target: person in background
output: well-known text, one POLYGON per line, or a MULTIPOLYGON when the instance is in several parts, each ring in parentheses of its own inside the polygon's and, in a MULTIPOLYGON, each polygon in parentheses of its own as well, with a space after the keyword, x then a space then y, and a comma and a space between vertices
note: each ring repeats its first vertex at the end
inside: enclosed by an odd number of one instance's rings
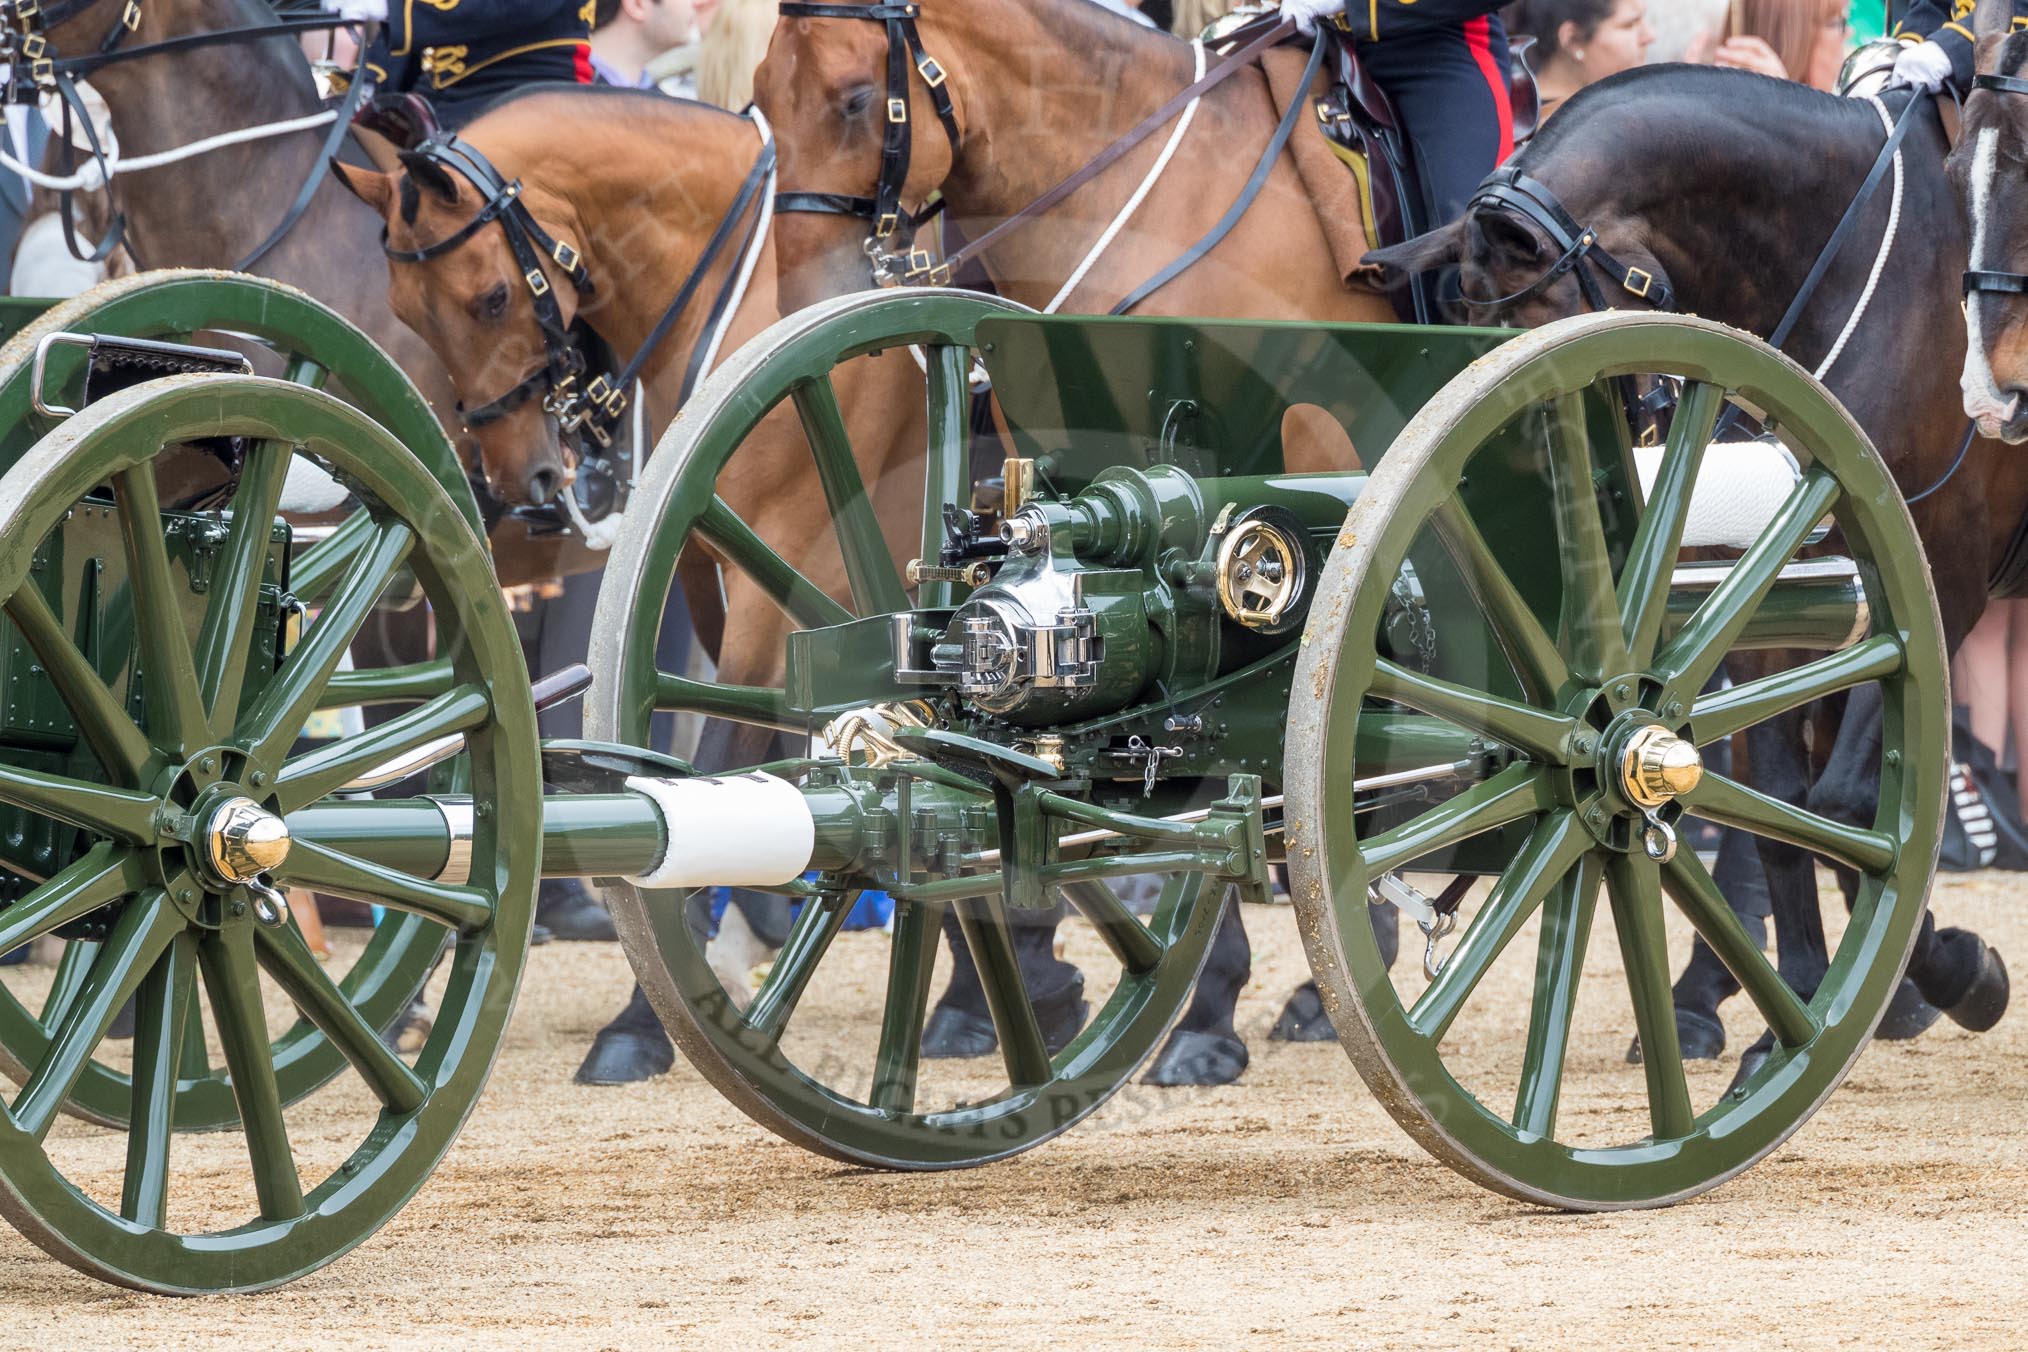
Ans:
POLYGON ((496 95, 535 82, 591 83, 594 79, 589 41, 596 0, 426 0, 419 5, 410 0, 322 0, 326 11, 357 22, 377 21, 382 27, 361 61, 383 91, 418 93, 428 100, 441 127, 454 131, 479 113, 496 95))
POLYGON ((708 22, 719 0, 598 0, 590 43, 592 68, 602 82, 622 87, 662 88, 664 92, 685 96, 694 95, 694 87, 672 87, 650 75, 649 65, 664 54, 693 42, 700 26, 708 22))
POLYGON ((776 0, 719 0, 697 48, 694 75, 698 99, 736 112, 744 109, 752 102, 753 76, 765 54, 778 14, 776 0))
POLYGON ((1796 81, 1824 91, 1833 91, 1851 40, 1846 0, 1737 0, 1732 9, 1734 18, 1712 58, 1715 65, 1757 72, 1775 78, 1796 81))
MULTIPOLYGON (((1968 92, 1974 71, 1974 37, 1971 26, 1976 5, 1975 0, 1915 0, 1901 8, 1901 16, 1889 32, 1905 46, 1894 67, 1895 80, 1934 92, 1948 84, 1960 93, 1968 92)), ((2010 7, 2013 29, 2028 27, 2028 0, 2016 0, 2010 7)))
POLYGON ((1367 0, 1282 0, 1280 13, 1308 33, 1319 21, 1333 23, 1352 36, 1361 63, 1392 101, 1414 150, 1429 212, 1427 226, 1434 227, 1458 217, 1485 175, 1511 155, 1514 145, 1513 112, 1510 99, 1510 57, 1498 0, 1367 0))
POLYGON ((1505 9, 1504 18, 1510 35, 1534 37, 1535 45, 1528 54, 1540 91, 1542 117, 1546 119, 1563 101, 1583 87, 1643 63, 1656 36, 1648 21, 1646 0, 1518 0, 1505 9))

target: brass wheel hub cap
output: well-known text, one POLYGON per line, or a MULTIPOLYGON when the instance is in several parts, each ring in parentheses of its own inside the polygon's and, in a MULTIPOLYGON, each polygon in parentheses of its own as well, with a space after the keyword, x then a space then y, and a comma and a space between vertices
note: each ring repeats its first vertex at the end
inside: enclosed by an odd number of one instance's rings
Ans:
POLYGON ((248 798, 234 796, 216 807, 204 829, 203 845, 209 865, 222 878, 231 883, 246 883, 279 867, 289 853, 291 839, 286 823, 248 798))
POLYGON ((1619 768, 1620 789, 1628 800, 1643 811, 1659 808, 1681 795, 1692 792, 1701 781, 1703 770, 1701 757, 1695 745, 1657 724, 1638 730, 1626 743, 1619 768))

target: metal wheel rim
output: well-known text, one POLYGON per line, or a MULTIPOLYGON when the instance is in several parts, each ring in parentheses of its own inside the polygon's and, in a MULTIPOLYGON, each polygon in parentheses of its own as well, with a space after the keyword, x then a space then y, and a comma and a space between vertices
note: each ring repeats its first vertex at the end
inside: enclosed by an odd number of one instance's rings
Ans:
POLYGON ((1714 1188, 1777 1148, 1831 1094, 1863 1049, 1890 998, 1914 940, 1939 845, 1948 729, 1947 671, 1935 599, 1914 527, 1891 476, 1851 417, 1800 367, 1747 335, 1688 317, 1614 313, 1568 319, 1516 339, 1475 364, 1417 416, 1370 480, 1327 566, 1299 667, 1297 688, 1319 692, 1294 710, 1287 785, 1294 897, 1311 963, 1349 1056, 1389 1113, 1423 1146, 1465 1176, 1516 1199, 1579 1210, 1605 1210, 1666 1204, 1714 1188), (1578 384, 1621 373, 1676 372, 1743 393, 1801 435, 1843 486, 1838 519, 1866 573, 1875 616, 1892 615, 1906 652, 1897 678, 1882 681, 1887 707, 1887 741, 1906 758, 1895 788, 1881 793, 1900 815, 1895 861, 1886 878, 1865 881, 1853 920, 1812 1005, 1826 1019, 1817 1038, 1795 1053, 1778 1052, 1744 1087, 1696 1117, 1697 1131, 1685 1138, 1608 1150, 1571 1149, 1549 1138, 1524 1141, 1496 1107, 1486 1106, 1453 1079, 1436 1047, 1410 1025, 1379 961, 1366 920, 1365 871, 1358 841, 1317 829, 1345 803, 1349 771, 1336 764, 1375 669, 1370 636, 1398 561, 1437 505, 1449 499, 1464 460, 1512 413, 1566 387, 1570 372, 1590 372, 1578 384))
MULTIPOLYGON (((468 639, 453 659, 457 673, 486 691, 490 716, 469 733, 477 814, 474 858, 495 861, 474 887, 492 898, 491 922, 452 945, 450 979, 435 1028, 414 1069, 425 1093, 416 1107, 398 1115, 384 1110, 349 1158, 324 1181, 302 1191, 301 1214, 259 1218, 234 1230, 188 1235, 123 1218, 83 1193, 57 1167, 12 1110, 0 1114, 0 1210, 31 1242, 76 1268, 116 1284, 169 1295, 257 1290, 285 1283, 332 1261, 370 1236, 421 1187, 468 1115, 496 1057, 525 957, 539 863, 540 781, 533 712, 515 635, 480 542, 450 499, 391 436, 349 406, 300 386, 252 377, 200 376, 153 382, 109 397, 72 419, 0 478, 0 577, 18 586, 31 554, 78 491, 126 464, 147 462, 154 452, 129 450, 199 435, 239 434, 313 446, 358 483, 382 520, 408 525, 416 539, 407 560, 448 626, 468 639)), ((275 876, 284 885, 297 880, 293 858, 275 876)))
MULTIPOLYGON (((1055 1058, 1052 1083, 967 1108, 931 1114, 887 1114, 832 1089, 777 1054, 760 1054, 728 1030, 732 1019, 724 993, 683 926, 682 894, 655 893, 619 882, 606 887, 617 931, 638 979, 672 1038, 704 1077, 754 1120, 803 1147, 841 1161, 895 1169, 928 1170, 974 1166, 1021 1152, 1064 1132, 1090 1114, 1133 1074, 1182 1007, 1206 954, 1219 911, 1217 887, 1171 885, 1150 927, 1171 953, 1151 980, 1122 985, 1073 1042, 1055 1058)), ((981 319, 1030 312, 1009 302, 957 290, 927 289, 838 297, 785 318, 748 343, 702 385, 663 439, 635 493, 642 508, 615 549, 593 629, 591 665, 616 678, 596 683, 586 699, 587 734, 604 740, 643 744, 651 714, 654 641, 678 551, 698 512, 677 502, 687 485, 710 483, 746 435, 806 370, 829 370, 852 355, 914 343, 972 345, 981 319)))

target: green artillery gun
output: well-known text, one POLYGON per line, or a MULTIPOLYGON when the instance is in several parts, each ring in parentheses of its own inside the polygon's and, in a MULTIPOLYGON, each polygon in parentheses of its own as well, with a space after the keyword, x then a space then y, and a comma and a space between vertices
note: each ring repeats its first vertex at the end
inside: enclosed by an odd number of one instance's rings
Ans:
POLYGON ((473 1105, 498 1050, 524 960, 538 876, 588 876, 606 886, 630 961, 685 1054, 743 1110, 793 1141, 841 1159, 907 1170, 970 1166, 1036 1145, 1085 1118, 1133 1073, 1179 1013, 1229 893, 1266 903, 1278 863, 1332 1020, 1361 1072, 1407 1131, 1463 1174, 1511 1196, 1582 1210, 1660 1204, 1713 1187, 1776 1148, 1835 1086, 1867 1040, 1916 931, 1938 841, 1947 730, 1941 641, 1921 547, 1879 456, 1822 387, 1753 339, 1679 316, 1596 315, 1532 333, 1053 318, 959 291, 856 295, 785 319, 707 380, 647 466, 598 604, 585 742, 538 744, 530 687, 458 465, 404 380, 321 306, 245 277, 136 278, 30 320, 1 359, 0 596, 5 598, 0 949, 54 935, 65 957, 47 1001, 0 1000, 0 1060, 24 1085, 0 1117, 0 1209, 45 1250, 109 1281, 168 1293, 266 1288, 315 1269, 365 1239, 423 1185, 473 1105), (1678 829, 1686 814, 1797 843, 1859 876, 1858 898, 1823 982, 1795 992, 1748 938, 1678 829), (1879 806, 1868 823, 1837 823, 1705 768, 1699 752, 1758 722, 1871 681, 1885 699, 1879 806), (656 638, 686 549, 791 618, 776 685, 730 686, 659 668, 656 638), (1663 911, 1676 909, 1737 975, 1778 1048, 1752 1075, 1698 1103, 1676 1053, 1663 911), (830 373, 860 355, 911 346, 924 364, 929 440, 907 522, 862 477, 830 373), (1575 1004, 1602 882, 1645 1060, 1609 1111, 1559 1112, 1575 1004), (792 410, 807 434, 832 527, 824 540, 764 538, 720 494, 723 476, 760 420, 792 410), (1023 987, 1013 922, 1064 900, 1089 924, 1097 1010, 1068 1047, 1047 1046, 1023 987), (946 911, 973 951, 1000 1042, 1000 1066, 940 1080, 919 1045, 946 911), (714 886, 777 891, 799 905, 787 942, 749 1000, 712 967, 696 901, 714 886), (800 1035, 857 894, 877 887, 896 900, 880 989, 855 1028, 800 1035), (801 738, 792 754, 712 775, 650 748, 653 719, 676 711, 801 738), (300 889, 388 908, 342 977, 310 958, 287 901, 300 889), (376 613, 420 595, 435 627, 427 661, 357 670, 345 655, 376 613), (351 515, 307 546, 281 512, 309 470, 344 489, 351 515), (1368 916, 1377 899, 1401 905, 1425 930, 1427 973, 1388 970, 1368 916), (1724 454, 1778 469, 1771 498, 1729 506, 1698 487, 1701 463, 1724 454), (973 368, 984 368, 1010 449, 992 494, 973 468, 973 368), (1473 996, 1511 948, 1527 975, 1526 1025, 1471 1020, 1473 996), (395 1053, 381 1035, 419 989, 435 1015, 420 1052, 395 1053), (317 709, 397 711, 309 749, 296 738, 317 709), (222 331, 277 353, 279 380, 203 353, 222 331), (184 373, 93 388, 86 366, 131 364, 150 352, 184 373), (290 1118, 352 1094, 354 1125, 291 1137, 290 1118), (120 1161, 55 1121, 64 1111, 127 1133, 120 1161), (178 1188, 181 1159, 248 1187, 178 1188), (1759 438, 1711 442, 1728 408, 1759 438), (106 1038, 131 999, 132 1052, 106 1038), (1125 878, 1148 879, 1151 913, 1128 903, 1125 878))

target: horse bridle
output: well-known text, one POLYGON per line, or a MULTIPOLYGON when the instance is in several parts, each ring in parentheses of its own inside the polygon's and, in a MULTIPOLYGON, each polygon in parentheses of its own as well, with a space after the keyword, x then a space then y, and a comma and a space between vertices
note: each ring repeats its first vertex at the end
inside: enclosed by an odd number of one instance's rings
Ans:
MULTIPOLYGON (((137 46, 125 46, 127 37, 138 30, 142 19, 141 0, 124 0, 121 14, 90 55, 63 57, 52 45, 47 31, 88 10, 100 0, 68 0, 47 4, 40 0, 0 0, 0 67, 8 71, 6 102, 31 105, 46 93, 55 97, 62 111, 57 133, 63 156, 61 171, 68 176, 77 169, 73 124, 82 126, 89 156, 104 172, 108 157, 76 82, 107 66, 161 54, 356 26, 351 21, 329 16, 187 34, 137 46)), ((279 224, 231 270, 248 271, 278 245, 306 212, 355 114, 372 88, 363 68, 345 94, 313 167, 279 224)), ((58 191, 58 213, 67 249, 82 262, 101 263, 124 241, 126 227, 125 213, 113 210, 102 238, 88 254, 77 241, 72 190, 58 191)))
MULTIPOLYGON (((527 208, 520 179, 507 180, 478 149, 449 135, 426 140, 404 155, 421 158, 470 180, 483 201, 477 213, 451 235, 416 249, 394 249, 383 226, 381 244, 392 261, 420 263, 453 251, 490 224, 499 223, 531 297, 544 349, 544 363, 500 396, 473 408, 457 407, 466 424, 475 429, 500 421, 540 393, 544 411, 556 418, 561 434, 589 436, 602 451, 612 449, 614 431, 628 406, 630 390, 653 354, 691 304, 703 282, 750 213, 740 252, 752 239, 762 214, 753 210, 775 165, 775 145, 769 138, 685 280, 636 353, 617 373, 596 375, 580 388, 579 379, 588 368, 583 352, 570 333, 543 264, 544 257, 554 262, 580 297, 592 297, 596 289, 580 250, 550 234, 527 208)), ((730 274, 716 295, 703 331, 708 335, 721 323, 737 286, 730 274)), ((701 341, 692 353, 677 400, 683 402, 701 375, 707 345, 701 341)))
POLYGON ((879 171, 873 197, 804 191, 777 192, 775 211, 841 215, 864 219, 871 223, 865 249, 882 280, 919 279, 933 270, 926 252, 895 247, 896 240, 911 242, 918 230, 938 213, 938 206, 911 213, 902 200, 911 165, 913 136, 910 118, 911 67, 927 86, 933 106, 956 156, 962 139, 944 68, 926 52, 917 24, 921 11, 918 3, 838 4, 782 0, 778 11, 781 18, 843 19, 882 23, 887 39, 885 125, 879 171))
MULTIPOLYGON (((1963 293, 1968 301, 1979 294, 2028 295, 2028 274, 1983 269, 1966 271, 1963 277, 1963 293)), ((1976 74, 1972 83, 1973 92, 1983 90, 2003 94, 2028 96, 2028 78, 1997 74, 1976 74)))
POLYGON ((1619 286, 1625 293, 1667 312, 1678 309, 1676 297, 1668 283, 1650 270, 1622 263, 1601 245, 1596 229, 1579 224, 1550 189, 1512 166, 1495 171, 1481 182, 1467 206, 1467 212, 1486 210, 1516 216, 1540 230, 1561 253, 1540 276, 1515 292, 1497 298, 1462 297, 1472 307, 1494 310, 1515 306, 1539 295, 1567 274, 1575 274, 1586 301, 1593 310, 1607 309, 1607 299, 1594 270, 1619 286))

